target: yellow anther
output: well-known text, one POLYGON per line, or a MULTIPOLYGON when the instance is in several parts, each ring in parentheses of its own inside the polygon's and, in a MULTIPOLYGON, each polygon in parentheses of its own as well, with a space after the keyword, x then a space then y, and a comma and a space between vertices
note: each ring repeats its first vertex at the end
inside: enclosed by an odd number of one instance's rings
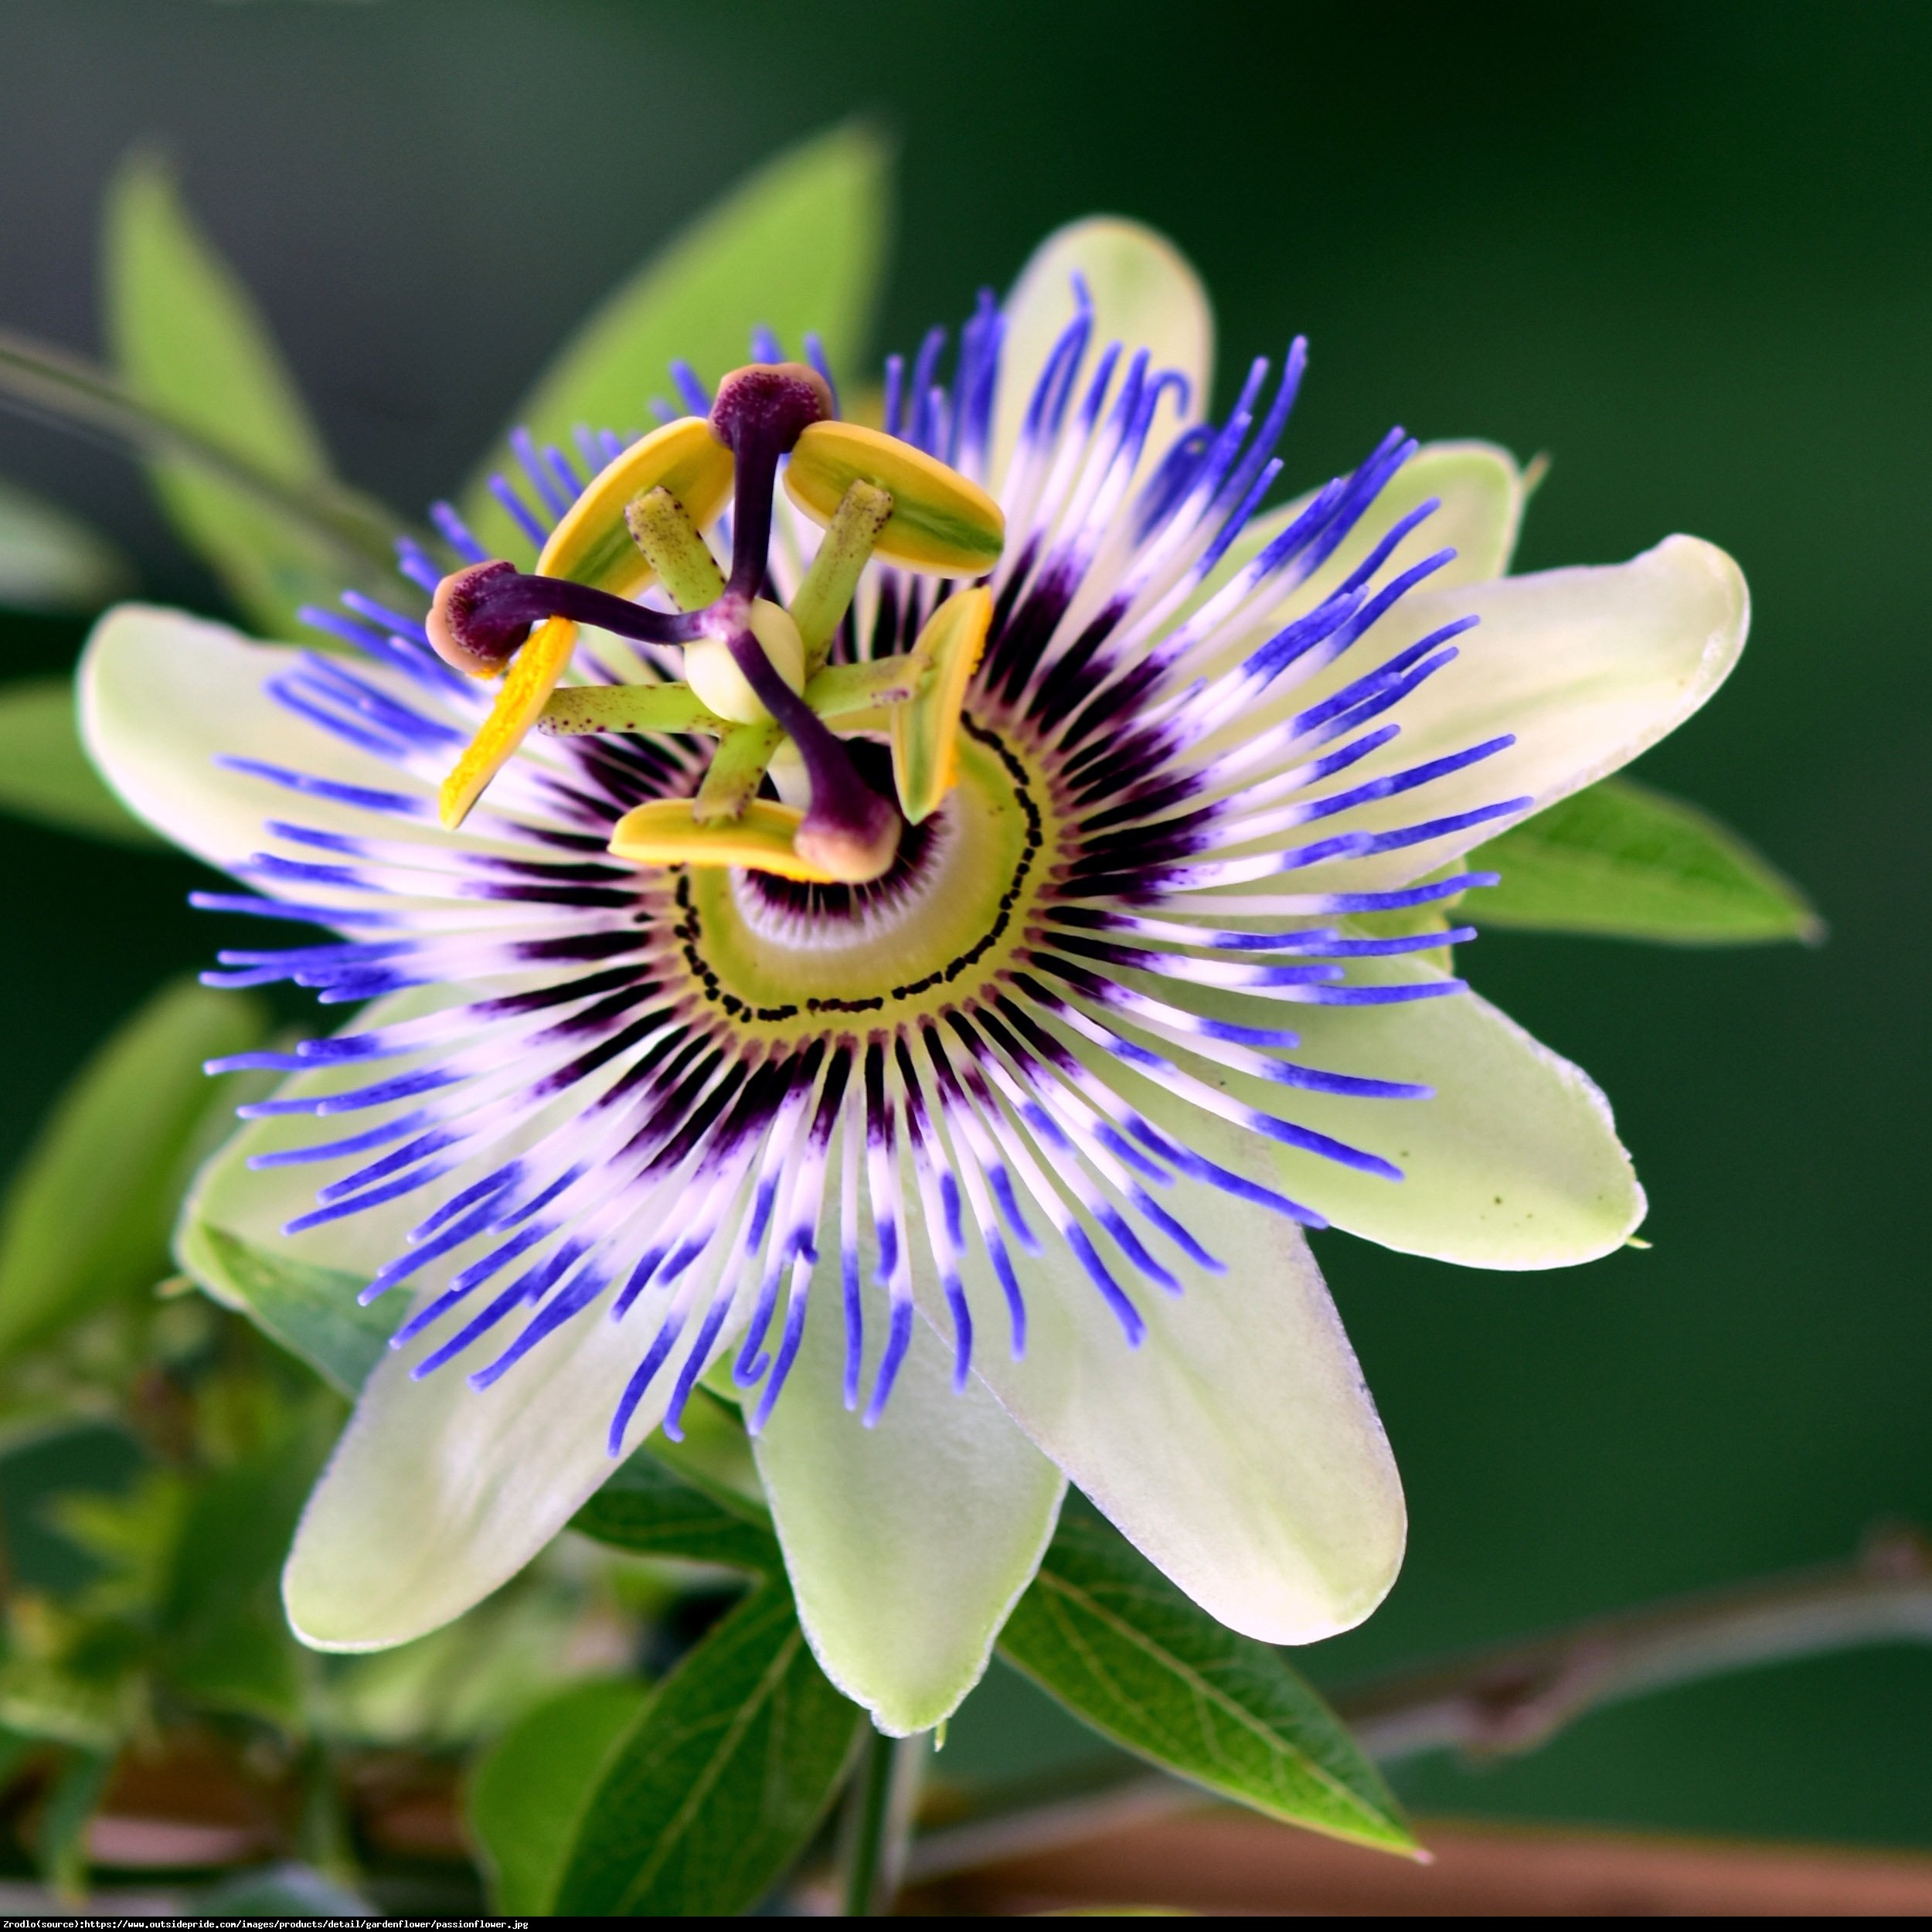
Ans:
POLYGON ((802 511, 821 526, 830 526, 854 481, 867 482, 889 493, 892 509, 872 541, 873 555, 915 571, 969 578, 985 574, 998 560, 1004 543, 1004 514, 994 500, 969 479, 908 443, 850 422, 814 423, 801 434, 784 474, 786 492, 802 511))
MULTIPOLYGON (((716 516, 731 492, 734 461, 701 418, 685 418, 667 425, 631 446, 598 473, 553 531, 538 559, 536 575, 570 579, 617 595, 634 597, 649 583, 653 571, 631 537, 625 518, 626 507, 637 495, 662 486, 677 498, 695 525, 716 516)), ((520 648, 487 719, 440 790, 440 817, 445 829, 456 828, 540 716, 571 660, 578 627, 568 619, 548 618, 520 648)))
POLYGON ((941 604, 922 629, 911 656, 922 674, 913 696, 891 710, 891 741, 895 782, 904 817, 915 825, 929 815, 956 781, 960 719, 968 687, 985 644, 992 613, 992 594, 982 587, 958 592, 941 604))
POLYGON ((738 866, 761 871, 803 883, 826 884, 838 883, 834 876, 799 856, 794 844, 804 815, 801 809, 756 798, 736 818, 699 824, 690 801, 658 801, 635 808, 617 822, 608 849, 613 856, 639 866, 738 866))
POLYGON ((545 543, 536 569, 539 575, 566 577, 618 595, 634 597, 651 581, 655 571, 631 534, 625 512, 634 498, 661 488, 675 498, 691 525, 701 530, 719 515, 731 495, 735 460, 701 417, 679 419, 645 437, 622 452, 594 478, 545 543))

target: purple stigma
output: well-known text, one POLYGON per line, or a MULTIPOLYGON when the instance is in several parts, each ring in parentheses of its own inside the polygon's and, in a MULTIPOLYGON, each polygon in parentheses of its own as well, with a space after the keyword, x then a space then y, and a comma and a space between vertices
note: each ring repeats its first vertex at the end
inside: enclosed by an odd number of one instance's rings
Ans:
POLYGON ((722 380, 709 418, 713 432, 733 452, 736 463, 733 565, 729 587, 746 597, 757 596, 762 590, 767 570, 777 466, 781 457, 789 453, 806 428, 832 415, 829 386, 816 371, 801 363, 753 364, 733 372, 722 380))
POLYGON ((504 668, 537 623, 555 616, 594 626, 641 642, 678 643, 701 634, 702 626, 687 617, 651 610, 617 596, 568 580, 520 573, 508 561, 497 560, 469 566, 444 578, 437 587, 425 628, 431 644, 444 662, 472 675, 491 675, 504 668))

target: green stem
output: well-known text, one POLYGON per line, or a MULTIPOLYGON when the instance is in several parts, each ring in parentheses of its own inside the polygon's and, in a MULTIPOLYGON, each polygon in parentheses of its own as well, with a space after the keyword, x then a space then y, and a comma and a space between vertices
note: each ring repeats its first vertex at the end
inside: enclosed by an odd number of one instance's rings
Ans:
POLYGON ((277 477, 200 431, 142 401, 107 373, 78 357, 7 332, 0 332, 0 403, 49 420, 63 427, 99 431, 151 457, 188 461, 260 500, 286 519, 355 561, 379 565, 385 576, 393 568, 393 539, 405 526, 387 510, 327 481, 293 481, 277 477))
POLYGON ((892 512, 893 500, 888 492, 862 480, 855 480, 845 492, 790 607, 806 651, 806 673, 808 679, 825 665, 832 637, 850 604, 877 536, 892 512))
POLYGON ((844 1917, 883 1916, 885 1901, 879 1897, 889 1830, 894 1784, 893 1772, 899 1740, 874 1730, 867 1740, 865 1758, 855 1791, 855 1810, 845 1877, 844 1917))
MULTIPOLYGON (((1368 1753, 1383 1765, 1451 1748, 1486 1759, 1536 1749, 1584 1712, 1665 1689, 1770 1664, 1886 1643, 1932 1644, 1932 1544, 1909 1529, 1875 1539, 1856 1560, 1673 1600, 1330 1693, 1334 1708, 1368 1753)), ((920 1838, 906 1873, 914 1884, 1089 1840, 1214 1804, 1213 1796, 1172 1776, 1128 1774, 1097 1784, 1069 1779, 1059 1793, 957 1821, 920 1838)))

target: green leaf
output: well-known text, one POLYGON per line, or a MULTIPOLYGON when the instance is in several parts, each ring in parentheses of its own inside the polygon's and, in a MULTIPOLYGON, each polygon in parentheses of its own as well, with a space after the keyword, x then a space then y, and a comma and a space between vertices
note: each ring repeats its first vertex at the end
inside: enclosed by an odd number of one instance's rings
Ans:
POLYGON ((344 573, 366 576, 371 583, 393 585, 393 539, 402 523, 393 512, 339 483, 315 478, 292 483, 172 413, 141 398, 101 368, 67 351, 0 328, 0 406, 15 406, 63 426, 111 438, 138 454, 183 462, 195 471, 219 480, 308 542, 344 559, 344 573))
POLYGON ((1091 1510, 1070 1502, 1037 1577, 1016 1607, 1000 1638, 1002 1653, 1093 1728, 1153 1761, 1225 1796, 1293 1824, 1379 1849, 1413 1852, 1415 1845, 1391 1794, 1338 1719, 1275 1648, 1228 1631, 1191 1601, 1091 1510))
POLYGON ((1498 871, 1502 880, 1469 902, 1474 917, 1482 925, 1586 934, 1691 945, 1745 944, 1793 940, 1815 944, 1824 937, 1824 924, 1800 891, 1733 832, 1700 809, 1621 777, 1600 781, 1475 849, 1466 862, 1471 869, 1498 871))
POLYGON ((133 569, 116 547, 93 528, 58 506, 12 483, 0 479, 0 604, 12 608, 61 614, 90 614, 128 590, 134 581, 133 569))
POLYGON ((87 1827, 104 1791, 114 1760, 111 1752, 78 1750, 66 1758, 55 1775, 41 1811, 36 1843, 36 1861, 44 1879, 57 1896, 77 1899, 87 1889, 88 1868, 86 1845, 87 1827))
POLYGON ((80 747, 73 680, 58 677, 25 680, 0 687, 0 809, 67 832, 151 850, 165 848, 165 842, 132 815, 102 780, 80 747))
POLYGON ((206 1148, 212 1095, 202 1063, 257 1044, 264 1030, 261 1010, 251 1002, 180 981, 157 993, 99 1048, 56 1103, 14 1179, 0 1212, 0 1359, 47 1335, 114 1296, 148 1290, 168 1271, 167 1239, 181 1190, 206 1148))
POLYGON ((301 1726, 303 1675, 301 1654, 281 1609, 277 1579, 304 1502, 325 1454, 327 1438, 320 1430, 298 1427, 262 1451, 205 1478, 194 1489, 175 1546, 158 1611, 168 1680, 202 1706, 260 1716, 294 1732, 301 1726))
POLYGON ((614 1750, 573 1832, 551 1911, 594 1916, 723 1916, 747 1911, 767 1893, 808 1841, 835 1794, 864 1723, 863 1713, 832 1688, 810 1654, 784 1583, 761 1584, 691 1651, 658 1689, 614 1750))
POLYGON ((343 1393, 353 1396, 386 1349, 389 1333, 406 1311, 400 1303, 365 1307, 356 1298, 367 1284, 362 1277, 278 1256, 243 1240, 201 1218, 192 1196, 184 1206, 175 1234, 175 1254, 182 1268, 216 1299, 245 1315, 273 1339, 307 1362, 343 1393))
POLYGON ((739 1508, 730 1492, 713 1486, 703 1490, 687 1481, 644 1448, 629 1458, 571 1520, 570 1527, 604 1543, 638 1554, 709 1563, 768 1576, 781 1573, 783 1561, 767 1520, 761 1522, 749 1502, 739 1508))
MULTIPOLYGON (((819 333, 835 372, 849 382, 857 378, 883 266, 889 212, 889 152, 879 135, 861 124, 845 124, 790 150, 767 165, 633 274, 583 325, 515 413, 512 422, 527 427, 537 442, 571 448, 577 424, 630 434, 648 423, 650 398, 675 396, 667 369, 674 359, 688 359, 707 384, 747 359, 749 332, 762 323, 773 329, 788 355, 801 356, 804 332, 819 333)), ((487 492, 487 474, 501 465, 494 452, 464 496, 464 512, 491 554, 518 556, 529 547, 487 492)))
POLYGON ((578 1683, 544 1701, 518 1722, 482 1757, 471 1776, 466 1794, 467 1821, 489 1876, 492 1909, 503 1916, 543 1913, 554 1893, 565 1847, 614 1744, 632 1726, 650 1695, 648 1686, 632 1679, 578 1683))
MULTIPOLYGON (((135 154, 124 164, 111 190, 107 209, 105 275, 107 332, 116 365, 135 396, 281 483, 336 492, 327 453, 265 321, 243 284, 193 220, 167 168, 152 155, 135 154)), ((298 605, 332 601, 349 575, 368 581, 369 562, 204 466, 170 456, 150 462, 150 474, 161 502, 182 536, 210 563, 250 620, 273 637, 292 635, 298 605)))
POLYGON ((346 1747, 451 1753, 502 1733, 543 1697, 586 1675, 574 1655, 584 1630, 583 1580, 539 1570, 529 1572, 489 1600, 429 1634, 393 1647, 332 1659, 308 1706, 314 1726, 346 1747))

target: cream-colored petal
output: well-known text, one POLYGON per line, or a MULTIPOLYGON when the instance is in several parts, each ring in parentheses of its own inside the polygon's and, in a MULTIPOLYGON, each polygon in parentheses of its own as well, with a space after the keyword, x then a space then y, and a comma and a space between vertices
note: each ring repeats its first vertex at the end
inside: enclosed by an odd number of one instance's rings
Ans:
MULTIPOLYGON (((239 756, 379 791, 430 794, 387 762, 358 751, 277 703, 264 687, 298 660, 288 648, 255 645, 226 627, 166 609, 129 604, 107 612, 93 631, 79 672, 81 732, 88 753, 109 784, 139 816, 179 845, 215 866, 230 869, 261 848, 264 818, 290 813, 291 794, 266 781, 219 765, 218 758, 239 756)), ((312 796, 301 800, 300 815, 306 824, 367 832, 370 816, 312 796)))
MULTIPOLYGON (((870 1430, 843 1406, 844 1324, 832 1268, 816 1281, 800 1358, 755 1447, 804 1628, 826 1675, 890 1735, 908 1735, 943 1722, 985 1673, 998 1630, 1036 1571, 1056 1519, 1065 1480, 1015 1426, 977 1378, 954 1393, 950 1346, 920 1319, 883 1417, 870 1430)), ((869 1389, 882 1350, 887 1314, 881 1292, 868 1293, 865 1389, 869 1389)))
MULTIPOLYGON (((510 1579, 545 1546, 612 1471, 605 1436, 609 1420, 650 1339, 658 1310, 648 1295, 624 1323, 612 1323, 600 1302, 541 1343, 493 1386, 478 1392, 464 1379, 500 1349, 503 1337, 488 1338, 419 1383, 409 1370, 437 1344, 435 1333, 388 1355, 373 1372, 303 1515, 283 1578, 284 1606, 298 1636, 318 1650, 360 1651, 400 1645, 449 1622, 510 1579)), ((689 1336, 659 1372, 627 1433, 626 1447, 635 1447, 662 1420, 689 1342, 689 1336)), ((741 1297, 711 1351, 714 1359, 742 1329, 746 1310, 741 1297)))
MULTIPOLYGON (((408 1373, 473 1308, 379 1362, 304 1514, 284 1576, 284 1600, 297 1634, 318 1649, 368 1651, 401 1643, 447 1623, 509 1580, 549 1541, 613 1468, 605 1441, 609 1421, 663 1310, 662 1297, 648 1293, 621 1325, 607 1318, 607 1296, 541 1342, 494 1386, 474 1391, 464 1378, 492 1359, 515 1333, 514 1319, 418 1383, 408 1373)), ((248 1123, 202 1170, 184 1213, 182 1259, 214 1293, 233 1300, 218 1267, 198 1267, 194 1229, 205 1223, 273 1257, 366 1278, 405 1249, 407 1231, 435 1205, 536 1139, 556 1117, 543 1114, 427 1191, 290 1236, 283 1224, 313 1206, 315 1186, 337 1173, 335 1166, 248 1168, 249 1155, 322 1137, 312 1121, 277 1118, 248 1123)), ((662 1420, 696 1319, 631 1421, 626 1442, 634 1445, 662 1420)), ((374 1003, 350 1030, 394 1024, 441 1002, 440 996, 416 990, 374 1003)), ((366 1071, 354 1063, 295 1077, 281 1092, 352 1087, 366 1071)), ((721 1330, 713 1355, 726 1348, 745 1318, 742 1295, 721 1330)), ((434 1264, 432 1284, 440 1289, 459 1260, 434 1264)))
POLYGON ((1141 468, 1150 467, 1185 421, 1199 420, 1209 405, 1214 349, 1213 318, 1208 298, 1193 268, 1166 238, 1141 224, 1117 216, 1094 216, 1070 224, 1047 237, 1031 257, 1005 304, 1006 332, 994 406, 993 453, 988 474, 996 490, 1004 478, 1039 378, 1055 343, 1076 314, 1073 277, 1083 277, 1095 310, 1094 341, 1100 349, 1117 341, 1129 352, 1148 348, 1152 369, 1178 369, 1189 378, 1190 393, 1185 419, 1166 403, 1150 434, 1141 468))
MULTIPOLYGON (((1226 1625, 1268 1642, 1309 1643, 1359 1623, 1387 1594, 1401 1561, 1406 1521, 1397 1472, 1360 1370, 1301 1230, 1281 1216, 1186 1181, 1162 1192, 1162 1204, 1187 1223, 1227 1271, 1211 1273, 1153 1237, 1185 1288, 1177 1298, 1137 1278, 1117 1256, 1113 1264, 1146 1320, 1147 1335, 1134 1349, 1075 1257, 1053 1240, 1039 1257, 1014 1255, 1026 1289, 1030 1331, 1025 1360, 1012 1361, 994 1318, 1001 1302, 981 1254, 969 1260, 969 1280, 982 1332, 975 1370, 1032 1439, 1175 1584, 1226 1625)), ((914 1277, 933 1318, 943 1321, 936 1284, 914 1277)))
POLYGON ((1741 572, 1725 552, 1697 539, 1675 536, 1623 566, 1566 569, 1406 596, 1331 668, 1245 716, 1237 730, 1245 733, 1304 709, 1447 624, 1473 614, 1478 624, 1453 640, 1458 657, 1408 695, 1384 721, 1400 724, 1400 736, 1310 795, 1332 797, 1509 734, 1515 740, 1507 750, 1427 784, 1318 821, 1307 838, 1342 831, 1391 832, 1520 798, 1515 812, 1413 845, 1293 872, 1293 889, 1357 890, 1396 886, 1440 866, 1502 828, 1620 768, 1679 726, 1708 699, 1736 664, 1749 625, 1749 598, 1741 572))
MULTIPOLYGON (((1192 987, 1174 997, 1191 1009, 1250 1026, 1291 1027, 1301 1040, 1291 1060, 1324 1070, 1432 1087, 1430 1100, 1350 1097, 1283 1087, 1184 1055, 1190 1070, 1246 1105, 1335 1138, 1395 1164, 1404 1177, 1393 1181, 1271 1141, 1251 1129, 1221 1120, 1084 1044, 1081 1056, 1159 1126, 1195 1151, 1288 1194, 1342 1229, 1399 1250, 1471 1266, 1508 1270, 1540 1269, 1592 1260, 1620 1247, 1644 1217, 1645 1199, 1602 1093, 1580 1070, 1543 1046, 1496 1009, 1468 991, 1396 1005, 1349 1007, 1287 1005, 1192 987)), ((1445 977, 1416 959, 1357 961, 1350 979, 1364 985, 1440 981, 1445 977)))

